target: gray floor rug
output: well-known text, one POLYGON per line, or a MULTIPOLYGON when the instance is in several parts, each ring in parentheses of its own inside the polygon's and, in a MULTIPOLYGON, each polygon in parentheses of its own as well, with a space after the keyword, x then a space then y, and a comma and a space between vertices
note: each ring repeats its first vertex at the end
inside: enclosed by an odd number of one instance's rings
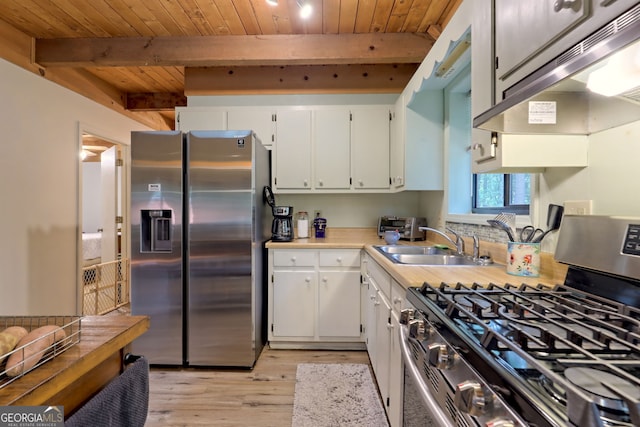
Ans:
POLYGON ((297 367, 292 427, 342 427, 347 426, 388 427, 388 422, 378 392, 367 365, 361 364, 299 364, 297 367))

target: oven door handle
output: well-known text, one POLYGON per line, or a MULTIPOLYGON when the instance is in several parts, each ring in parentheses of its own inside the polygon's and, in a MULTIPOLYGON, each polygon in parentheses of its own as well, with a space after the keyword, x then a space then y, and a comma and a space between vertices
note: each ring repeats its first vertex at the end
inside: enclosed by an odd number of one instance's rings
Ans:
POLYGON ((405 366, 414 383, 418 389, 420 396, 432 414, 436 423, 435 425, 446 427, 457 427, 450 420, 439 406, 429 390, 428 387, 421 377, 412 357, 407 342, 408 339, 406 330, 406 326, 401 325, 400 329, 400 335, 401 351, 405 364, 405 366))

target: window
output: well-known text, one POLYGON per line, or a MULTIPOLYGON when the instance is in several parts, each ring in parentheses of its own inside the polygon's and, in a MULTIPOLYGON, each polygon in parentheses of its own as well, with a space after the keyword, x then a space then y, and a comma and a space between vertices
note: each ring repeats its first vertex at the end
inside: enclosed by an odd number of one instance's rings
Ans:
POLYGON ((506 212, 512 212, 523 215, 529 214, 530 194, 530 174, 523 174, 474 174, 473 181, 473 203, 472 212, 482 214, 506 212))

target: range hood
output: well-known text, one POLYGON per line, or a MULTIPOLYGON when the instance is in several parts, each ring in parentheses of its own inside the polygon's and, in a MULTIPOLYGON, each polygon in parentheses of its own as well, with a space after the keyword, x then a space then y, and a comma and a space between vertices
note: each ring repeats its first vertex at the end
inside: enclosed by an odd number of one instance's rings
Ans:
MULTIPOLYGON (((503 100, 473 119, 473 127, 500 133, 515 134, 563 134, 586 135, 640 120, 640 8, 639 4, 558 57, 505 91, 503 100), (605 96, 588 89, 587 82, 594 71, 612 67, 610 63, 618 52, 628 60, 633 57, 635 64, 624 66, 625 71, 635 71, 634 86, 615 96, 605 96)), ((620 79, 609 77, 604 82, 613 82, 620 79)))

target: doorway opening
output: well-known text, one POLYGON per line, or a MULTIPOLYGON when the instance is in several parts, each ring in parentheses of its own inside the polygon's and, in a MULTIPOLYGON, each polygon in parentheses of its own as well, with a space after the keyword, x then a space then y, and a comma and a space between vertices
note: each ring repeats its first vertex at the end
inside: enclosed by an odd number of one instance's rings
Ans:
POLYGON ((80 260, 79 301, 82 315, 101 315, 119 309, 128 310, 129 300, 129 259, 127 251, 126 220, 126 180, 124 164, 128 147, 84 129, 80 129, 81 142, 80 151, 80 223, 79 256, 80 260))

